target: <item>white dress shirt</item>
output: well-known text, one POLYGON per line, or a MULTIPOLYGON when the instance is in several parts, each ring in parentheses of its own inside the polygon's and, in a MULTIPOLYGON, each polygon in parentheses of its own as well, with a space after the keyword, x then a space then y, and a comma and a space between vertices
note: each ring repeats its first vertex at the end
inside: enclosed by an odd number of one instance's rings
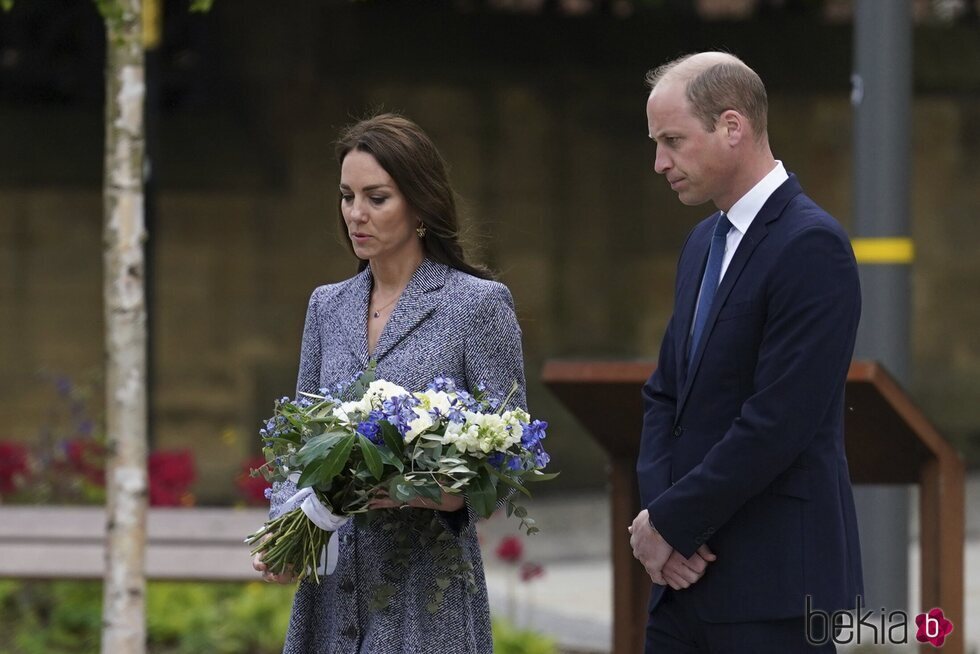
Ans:
POLYGON ((726 271, 742 238, 762 207, 774 191, 788 179, 788 175, 781 161, 777 161, 774 169, 770 172, 733 205, 726 215, 733 226, 729 231, 726 240, 726 246, 719 281, 723 278, 726 271))

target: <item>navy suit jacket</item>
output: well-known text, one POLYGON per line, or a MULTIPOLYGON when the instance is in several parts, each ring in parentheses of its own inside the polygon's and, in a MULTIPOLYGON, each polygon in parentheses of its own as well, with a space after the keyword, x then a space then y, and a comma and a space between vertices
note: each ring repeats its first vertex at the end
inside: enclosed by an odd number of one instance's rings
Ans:
MULTIPOLYGON (((843 440, 844 390, 860 312, 858 271, 848 236, 836 221, 804 194, 792 174, 768 199, 742 239, 719 287, 699 346, 688 361, 687 350, 695 306, 717 213, 697 225, 689 235, 679 258, 674 311, 663 340, 657 368, 643 388, 644 420, 637 469, 642 503, 649 511, 651 522, 671 546, 688 558, 705 542, 718 557, 701 580, 686 591, 700 617, 709 622, 758 621, 803 616, 806 594, 814 606, 828 611, 853 607, 856 595, 863 592, 856 517, 843 440)), ((665 587, 654 585, 649 608, 655 609, 665 587)))

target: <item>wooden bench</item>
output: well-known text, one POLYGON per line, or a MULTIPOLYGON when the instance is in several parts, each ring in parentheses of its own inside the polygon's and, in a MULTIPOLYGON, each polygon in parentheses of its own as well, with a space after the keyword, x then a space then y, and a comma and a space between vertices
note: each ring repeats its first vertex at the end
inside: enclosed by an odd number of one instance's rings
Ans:
MULTIPOLYGON (((259 580, 259 576, 251 567, 249 550, 242 539, 262 525, 268 515, 263 509, 195 508, 149 509, 147 532, 146 575, 151 579, 227 581, 259 580)), ((0 506, 0 578, 64 579, 99 579, 103 577, 105 566, 104 532, 106 511, 101 507, 48 506, 0 506)))

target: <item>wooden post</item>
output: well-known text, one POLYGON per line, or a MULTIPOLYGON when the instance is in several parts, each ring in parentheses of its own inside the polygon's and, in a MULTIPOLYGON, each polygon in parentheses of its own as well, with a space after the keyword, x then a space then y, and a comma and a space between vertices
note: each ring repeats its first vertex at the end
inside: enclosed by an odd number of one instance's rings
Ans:
MULTIPOLYGON (((920 491, 920 519, 922 611, 939 606, 954 624, 954 631, 942 649, 950 654, 965 654, 964 609, 965 476, 963 461, 895 381, 877 363, 855 361, 849 370, 846 394, 845 443, 853 483, 919 484, 920 491)), ((634 654, 642 650, 650 581, 645 571, 632 556, 626 528, 640 509, 635 469, 642 416, 640 389, 655 367, 651 361, 547 361, 541 376, 544 382, 610 456, 613 580, 613 654, 634 654), (597 403, 605 408, 601 412, 594 410, 597 403)), ((926 644, 923 653, 934 649, 926 644)), ((914 639, 914 628, 908 638, 914 639)))

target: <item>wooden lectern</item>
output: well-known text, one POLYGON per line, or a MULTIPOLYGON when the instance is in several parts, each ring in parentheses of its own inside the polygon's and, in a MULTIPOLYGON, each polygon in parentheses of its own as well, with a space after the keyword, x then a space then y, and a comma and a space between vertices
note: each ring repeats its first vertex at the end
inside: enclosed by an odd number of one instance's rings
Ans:
MULTIPOLYGON (((956 627, 943 649, 950 654, 965 653, 963 602, 965 507, 964 465, 958 454, 941 436, 901 388, 882 367, 872 362, 854 361, 849 370, 846 392, 846 448, 853 483, 918 484, 920 490, 921 608, 941 607, 956 627)), ((640 389, 655 367, 654 361, 577 361, 553 360, 545 363, 542 380, 609 455, 611 490, 611 538, 614 577, 613 596, 613 654, 642 653, 650 580, 643 568, 632 556, 627 529, 641 507, 635 473, 642 414, 640 389)), ((909 640, 914 642, 914 615, 909 640)))

